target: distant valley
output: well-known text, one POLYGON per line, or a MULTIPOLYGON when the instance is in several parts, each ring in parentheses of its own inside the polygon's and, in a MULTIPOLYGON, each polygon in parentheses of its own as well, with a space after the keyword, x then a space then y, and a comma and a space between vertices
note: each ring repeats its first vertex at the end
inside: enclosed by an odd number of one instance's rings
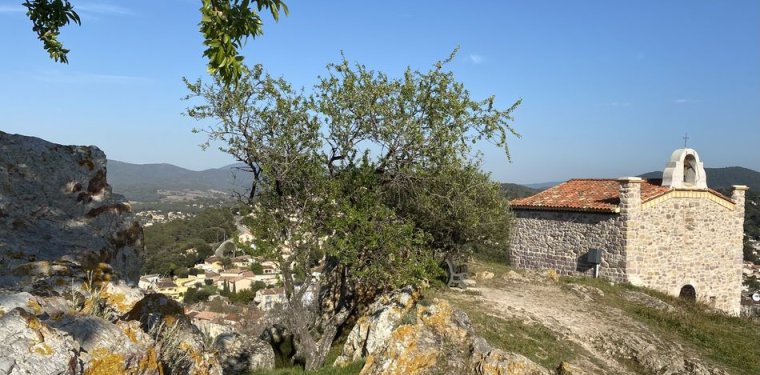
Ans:
MULTIPOLYGON (((186 169, 170 164, 135 164, 113 160, 108 160, 108 179, 115 192, 126 196, 129 200, 142 202, 179 201, 184 197, 188 200, 194 200, 199 198, 220 199, 232 198, 233 193, 245 194, 251 183, 251 175, 237 168, 242 164, 233 164, 219 168, 196 171, 186 169)), ((751 192, 760 193, 760 172, 741 167, 725 167, 723 168, 705 168, 708 178, 708 183, 711 188, 724 190, 732 185, 741 184, 749 186, 751 192)), ((507 183, 501 183, 502 191, 510 198, 517 198, 531 195, 561 182, 546 182, 526 185, 507 183)), ((638 175, 643 178, 662 178, 661 170, 638 175)))

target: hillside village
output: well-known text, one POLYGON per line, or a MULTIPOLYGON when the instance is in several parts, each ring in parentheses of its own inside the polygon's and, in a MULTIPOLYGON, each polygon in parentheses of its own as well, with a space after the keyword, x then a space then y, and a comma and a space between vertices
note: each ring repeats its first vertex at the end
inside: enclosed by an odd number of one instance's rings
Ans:
POLYGON ((188 2, 93 0, 14 0, 0 7, 1 44, 13 57, 0 60, 5 74, 0 98, 0 375, 760 375, 760 152, 757 146, 760 93, 760 1, 730 2, 488 2, 485 6, 454 2, 292 2, 288 0, 192 0, 188 2))
MULTIPOLYGON (((62 166, 53 166, 60 180, 40 186, 24 177, 32 172, 9 174, 18 188, 10 195, 6 233, 0 240, 18 251, 3 255, 3 283, 0 293, 0 333, 23 332, 18 340, 0 343, 1 353, 11 353, 29 368, 58 368, 79 357, 84 369, 100 368, 105 356, 137 358, 154 375, 172 359, 151 360, 150 354, 172 331, 154 333, 145 316, 173 326, 180 334, 181 345, 197 362, 180 360, 189 373, 211 368, 213 374, 240 374, 255 370, 272 369, 290 350, 280 328, 270 325, 289 308, 283 287, 284 273, 278 261, 256 254, 254 236, 247 228, 253 213, 221 209, 147 227, 152 236, 161 234, 162 227, 193 230, 166 234, 201 235, 216 246, 190 241, 188 246, 173 247, 195 263, 168 274, 140 274, 135 251, 146 251, 129 206, 110 194, 107 185, 98 185, 99 169, 74 168, 85 155, 98 153, 74 148, 71 156, 58 157, 62 166), (93 232, 113 231, 116 242, 69 232, 70 212, 82 212, 78 196, 95 196, 78 219, 93 232), (90 269, 81 268, 93 254, 87 250, 73 251, 72 242, 81 249, 104 248, 113 260, 90 269), (43 189, 57 200, 33 201, 16 197, 31 189, 43 189), (82 192, 69 179, 73 177, 101 188, 82 192), (29 352, 28 347, 39 347, 36 324, 46 333, 43 349, 29 352), (37 239, 55 230, 57 240, 40 246, 37 239), (25 219, 41 212, 48 216, 44 222, 25 219), (94 339, 84 339, 93 332, 109 332, 94 339), (61 209, 39 211, 52 202, 61 209), (205 234, 196 228, 219 225, 205 234), (134 288, 120 278, 129 276, 135 281, 134 288), (24 249, 39 249, 36 254, 26 254, 24 249), (74 342, 61 332, 73 332, 74 342), (247 358, 244 366, 237 361, 240 356, 247 358), (43 353, 56 353, 52 360, 43 353)), ((504 366, 521 366, 541 375, 558 366, 563 372, 584 370, 593 373, 652 373, 692 374, 694 369, 719 374, 740 374, 760 368, 748 345, 760 337, 755 323, 716 312, 708 306, 630 286, 559 276, 556 270, 523 271, 474 258, 466 275, 465 289, 432 288, 423 293, 412 288, 402 288, 376 300, 336 348, 340 355, 325 366, 346 366, 355 374, 363 368, 375 374, 396 373, 395 355, 372 343, 387 343, 387 348, 401 348, 403 358, 424 358, 432 350, 436 358, 426 367, 464 369, 498 361, 504 366), (679 326, 698 324, 713 337, 726 337, 723 345, 706 344, 684 332, 660 333, 665 328, 642 318, 677 319, 679 326), (586 329, 576 321, 603 319, 595 328, 608 327, 608 332, 586 329), (624 354, 644 370, 638 370, 618 357, 624 354), (539 345, 532 351, 513 344, 539 345), (653 345, 660 349, 654 352, 646 348, 653 345), (667 349, 682 346, 688 350, 667 349), (550 302, 557 297, 564 303, 550 302)), ((15 138, 0 133, 0 143, 16 163, 34 167, 37 163, 17 161, 32 157, 16 149, 18 143, 29 142, 35 147, 56 150, 56 146, 37 139, 15 138)), ((317 262, 299 284, 315 286, 323 277, 323 262, 317 262)), ((304 305, 314 301, 317 290, 309 289, 300 294, 304 305)), ((104 156, 93 164, 104 166, 104 156)))
MULTIPOLYGON (((247 226, 240 223, 245 216, 250 221, 254 216, 250 213, 244 216, 235 216, 236 232, 230 235, 237 238, 233 242, 227 241, 227 246, 235 245, 233 250, 225 250, 220 241, 216 243, 217 249, 214 254, 202 259, 191 267, 185 275, 145 274, 140 277, 139 287, 147 293, 160 293, 168 296, 180 303, 187 303, 187 313, 197 313, 204 312, 199 319, 213 315, 218 322, 220 317, 210 311, 202 310, 208 307, 201 304, 195 307, 198 297, 202 300, 220 300, 232 305, 231 300, 221 294, 242 292, 250 295, 250 304, 242 303, 255 311, 264 312, 271 310, 276 304, 284 302, 286 298, 282 283, 281 271, 276 261, 260 256, 255 257, 245 253, 254 253, 253 236, 247 226)), ((745 260, 742 265, 742 274, 744 281, 742 288, 742 302, 745 310, 760 313, 760 302, 752 300, 752 295, 760 289, 760 262, 745 260)), ((197 216, 191 213, 169 212, 166 216, 155 210, 138 211, 135 215, 143 220, 148 219, 144 227, 170 222, 174 220, 185 220, 197 216)), ((745 245, 754 249, 754 255, 760 250, 760 242, 749 236, 745 245)), ((321 267, 313 267, 311 276, 313 281, 319 281, 321 267)), ((193 247, 184 251, 189 254, 198 253, 193 247)), ((753 206, 757 203, 749 199, 746 204, 753 206)), ((198 205, 190 200, 187 205, 198 205)))

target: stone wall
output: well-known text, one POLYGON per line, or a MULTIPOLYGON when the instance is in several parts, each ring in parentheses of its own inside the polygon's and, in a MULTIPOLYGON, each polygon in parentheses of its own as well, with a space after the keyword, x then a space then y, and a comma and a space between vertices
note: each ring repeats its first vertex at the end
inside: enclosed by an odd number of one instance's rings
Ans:
POLYGON ((650 287, 677 296, 684 285, 692 285, 696 290, 697 300, 735 315, 739 313, 740 303, 742 256, 743 205, 721 204, 708 196, 712 193, 706 191, 683 194, 674 190, 672 199, 667 197, 656 204, 643 207, 638 214, 638 220, 631 221, 627 249, 629 262, 628 275, 630 283, 650 287))
POLYGON ((600 269, 600 277, 621 281, 626 280, 623 223, 621 215, 611 213, 529 210, 515 210, 515 218, 512 231, 510 250, 510 262, 514 267, 533 269, 556 269, 561 275, 593 275, 593 266, 585 261, 587 252, 592 249, 604 249, 600 269))

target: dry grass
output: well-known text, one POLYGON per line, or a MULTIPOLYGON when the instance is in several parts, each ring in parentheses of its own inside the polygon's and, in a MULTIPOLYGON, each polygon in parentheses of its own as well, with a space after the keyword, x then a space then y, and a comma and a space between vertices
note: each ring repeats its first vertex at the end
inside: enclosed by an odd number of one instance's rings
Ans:
POLYGON ((593 286, 604 292, 604 297, 600 297, 600 302, 620 309, 635 319, 644 323, 660 335, 688 344, 697 350, 705 358, 737 374, 760 374, 760 324, 744 318, 732 317, 710 309, 704 305, 696 304, 650 289, 635 287, 628 284, 612 284, 604 280, 588 278, 562 278, 563 282, 593 286), (659 310, 629 301, 622 296, 625 291, 638 291, 659 299, 675 307, 674 311, 659 310))

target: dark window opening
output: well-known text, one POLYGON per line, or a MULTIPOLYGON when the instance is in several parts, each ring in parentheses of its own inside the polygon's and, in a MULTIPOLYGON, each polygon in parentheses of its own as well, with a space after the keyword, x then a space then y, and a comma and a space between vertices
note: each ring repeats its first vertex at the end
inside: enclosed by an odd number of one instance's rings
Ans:
POLYGON ((686 285, 681 288, 679 295, 679 297, 686 300, 691 302, 695 302, 696 300, 696 291, 694 287, 690 285, 686 285))
POLYGON ((686 185, 692 185, 696 183, 696 158, 692 155, 687 155, 684 160, 683 181, 686 185))

